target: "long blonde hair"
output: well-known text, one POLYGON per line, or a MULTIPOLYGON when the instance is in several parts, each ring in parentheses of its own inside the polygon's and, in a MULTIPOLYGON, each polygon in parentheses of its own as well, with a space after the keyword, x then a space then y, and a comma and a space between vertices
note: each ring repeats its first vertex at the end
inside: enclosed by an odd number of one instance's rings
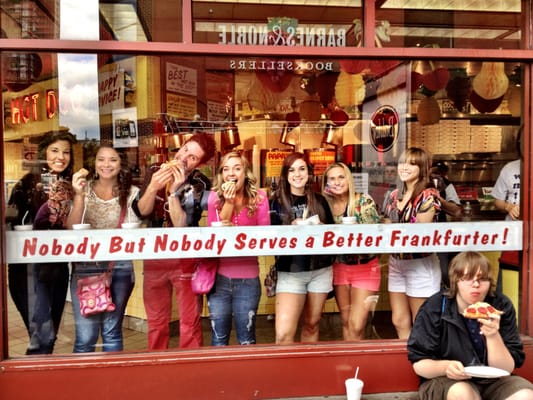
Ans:
POLYGON ((245 173, 245 177, 243 190, 244 194, 244 204, 248 211, 248 216, 252 216, 257 210, 257 204, 263 200, 261 195, 259 194, 257 186, 257 178, 255 177, 248 161, 240 152, 233 151, 224 155, 220 161, 214 181, 215 183, 212 189, 218 196, 218 201, 216 204, 217 209, 221 210, 225 202, 225 200, 221 186, 224 182, 223 177, 223 170, 230 158, 238 158, 241 160, 245 173))
POLYGON ((354 181, 352 178, 352 174, 348 166, 341 162, 336 162, 329 165, 324 172, 322 176, 322 193, 326 199, 332 211, 333 209, 334 196, 333 196, 325 190, 327 182, 327 178, 328 172, 334 168, 342 168, 343 172, 347 179, 348 183, 348 191, 347 214, 349 216, 354 216, 356 211, 356 200, 358 196, 355 192, 355 188, 354 181))

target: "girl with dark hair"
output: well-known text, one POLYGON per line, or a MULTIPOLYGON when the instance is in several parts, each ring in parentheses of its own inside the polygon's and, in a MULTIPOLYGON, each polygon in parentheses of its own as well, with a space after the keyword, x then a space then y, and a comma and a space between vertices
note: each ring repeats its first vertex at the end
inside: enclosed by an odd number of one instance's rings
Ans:
MULTIPOLYGON (((232 319, 234 319, 237 339, 240 345, 256 344, 256 317, 261 294, 261 285, 259 279, 259 268, 258 257, 251 257, 225 257, 220 259, 215 284, 211 292, 207 295, 212 334, 211 345, 216 346, 228 345, 232 326, 232 319)), ((237 152, 230 152, 223 156, 218 167, 215 184, 208 199, 208 224, 218 221, 222 222, 229 226, 243 226, 270 225, 269 205, 266 193, 257 187, 257 179, 253 174, 248 161, 237 152)))
MULTIPOLYGON (((276 301, 275 318, 276 344, 293 344, 300 319, 302 317, 301 342, 315 342, 319 340, 319 325, 323 308, 329 292, 333 289, 332 257, 328 255, 303 255, 295 255, 279 256, 276 262, 278 277, 276 288, 276 301)), ((282 165, 278 188, 273 197, 271 204, 271 225, 285 225, 296 224, 308 217, 318 216, 320 223, 332 224, 334 222, 328 203, 322 195, 312 190, 312 176, 311 169, 302 153, 296 152, 286 157, 282 165)))
MULTIPOLYGON (((418 253, 403 253, 401 254, 392 254, 389 259, 389 277, 388 286, 392 315, 392 321, 400 339, 406 339, 409 335, 413 321, 419 308, 426 298, 439 291, 441 283, 441 276, 439 260, 436 254, 418 253)), ((385 202, 384 216, 387 222, 396 223, 422 223, 437 222, 437 217, 441 207, 438 197, 438 193, 429 179, 430 175, 431 160, 429 155, 422 149, 413 147, 404 151, 398 162, 399 187, 390 193, 385 202)))
MULTIPOLYGON (((47 133, 38 145, 37 163, 32 168, 14 187, 8 202, 9 206, 16 207, 17 215, 12 222, 12 225, 33 224, 34 229, 63 229, 63 217, 68 214, 71 192, 70 179, 74 163, 73 154, 73 146, 76 142, 76 137, 67 131, 47 133), (49 192, 53 198, 57 195, 63 199, 59 208, 49 209, 47 203, 49 192), (42 219, 37 212, 46 214, 42 219)), ((68 263, 55 263, 53 264, 17 264, 8 266, 9 291, 17 309, 21 315, 30 336, 30 343, 27 354, 44 353, 52 353, 56 333, 59 327, 68 288, 68 263), (46 324, 47 328, 39 332, 40 326, 36 325, 32 321, 36 299, 36 292, 42 293, 43 285, 50 294, 50 302, 44 304, 47 308, 47 321, 51 319, 50 323, 46 324)))
MULTIPOLYGON (((96 263, 84 262, 74 264, 70 285, 76 332, 74 346, 74 353, 95 351, 97 341, 101 332, 103 351, 123 351, 122 324, 127 303, 134 286, 134 274, 132 260, 122 260, 113 262, 100 262, 96 263), (114 311, 108 311, 98 314, 83 317, 80 312, 80 305, 77 295, 77 280, 86 276, 95 275, 108 270, 112 263, 112 273, 111 290, 112 300, 116 307, 114 311)), ((91 229, 111 229, 120 227, 121 222, 140 222, 131 209, 131 204, 138 194, 139 188, 132 186, 131 173, 124 154, 109 146, 100 146, 96 154, 94 172, 91 179, 87 180, 87 171, 82 169, 74 174, 72 184, 75 192, 72 209, 67 221, 67 225, 70 229, 74 224, 87 223, 91 225, 91 229)))

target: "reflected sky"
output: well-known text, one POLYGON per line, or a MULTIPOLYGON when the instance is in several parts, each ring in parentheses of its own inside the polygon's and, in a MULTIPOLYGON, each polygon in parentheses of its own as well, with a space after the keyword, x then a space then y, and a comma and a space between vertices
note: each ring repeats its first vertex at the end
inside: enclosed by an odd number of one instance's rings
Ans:
MULTIPOLYGON (((99 138, 98 78, 97 55, 75 54, 58 54, 58 84, 60 100, 60 125, 67 127, 76 135, 79 140, 95 138, 99 138)), ((60 39, 85 40, 99 40, 99 25, 98 0, 61 0, 60 5, 60 39)))

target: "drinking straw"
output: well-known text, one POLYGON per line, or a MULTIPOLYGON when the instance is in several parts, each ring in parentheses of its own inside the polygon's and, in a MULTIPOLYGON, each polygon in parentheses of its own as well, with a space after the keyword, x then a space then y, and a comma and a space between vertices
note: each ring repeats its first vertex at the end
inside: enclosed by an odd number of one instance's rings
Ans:
POLYGON ((24 215, 22 219, 22 220, 21 224, 23 225, 25 224, 25 220, 29 212, 29 210, 27 210, 24 215))
POLYGON ((359 378, 358 377, 359 367, 357 367, 355 373, 355 379, 359 378))
POLYGON ((85 201, 84 202, 84 206, 81 219, 81 224, 85 223, 84 222, 84 219, 87 207, 87 205, 85 201))

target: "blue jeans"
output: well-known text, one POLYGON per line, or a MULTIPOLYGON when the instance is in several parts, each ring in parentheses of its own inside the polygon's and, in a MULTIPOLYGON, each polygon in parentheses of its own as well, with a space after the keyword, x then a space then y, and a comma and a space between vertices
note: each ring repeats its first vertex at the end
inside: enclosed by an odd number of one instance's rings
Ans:
POLYGON ((35 302, 29 328, 30 332, 30 342, 26 354, 52 354, 63 311, 68 289, 69 274, 68 263, 49 263, 47 264, 34 264, 32 269, 35 293, 35 302))
POLYGON ((232 316, 234 317, 237 340, 242 345, 256 344, 255 328, 257 311, 261 294, 261 285, 258 277, 249 279, 233 279, 217 274, 216 281, 213 290, 207 295, 209 312, 211 321, 212 337, 211 346, 221 346, 228 345, 230 337, 232 325, 232 316))
POLYGON ((95 263, 76 263, 72 274, 71 285, 71 294, 75 325, 75 330, 74 353, 94 352, 98 338, 101 332, 103 348, 104 352, 123 351, 123 344, 122 325, 126 306, 134 286, 134 279, 133 265, 131 261, 116 261, 112 271, 111 294, 113 302, 116 306, 115 310, 111 312, 105 312, 85 317, 81 315, 79 301, 77 295, 77 279, 87 276, 103 272, 107 269, 107 263, 103 262, 98 265, 95 263))

